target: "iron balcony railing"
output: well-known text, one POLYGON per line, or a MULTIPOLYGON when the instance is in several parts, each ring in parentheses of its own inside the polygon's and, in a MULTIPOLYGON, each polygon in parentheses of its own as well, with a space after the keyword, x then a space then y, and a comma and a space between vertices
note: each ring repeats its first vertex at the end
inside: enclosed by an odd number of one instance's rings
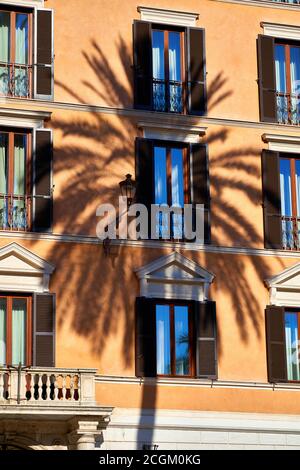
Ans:
POLYGON ((30 230, 31 224, 32 200, 32 196, 22 195, 18 195, 6 194, 0 193, 0 230, 26 231, 30 230))
POLYGON ((15 97, 26 98, 30 98, 32 94, 32 65, 1 62, 0 60, 0 95, 15 97))
POLYGON ((276 92, 277 108, 277 114, 278 122, 282 124, 287 124, 300 125, 300 94, 290 93, 276 92))
POLYGON ((300 250, 300 217, 282 216, 282 239, 283 249, 290 250, 300 250))
MULTIPOLYGON (((271 1, 279 3, 297 4, 300 4, 300 0, 271 0, 271 1)), ((267 0, 262 0, 265 1, 267 0)))
POLYGON ((153 109, 156 111, 167 112, 180 113, 184 113, 185 89, 185 82, 180 81, 170 80, 153 79, 153 109))

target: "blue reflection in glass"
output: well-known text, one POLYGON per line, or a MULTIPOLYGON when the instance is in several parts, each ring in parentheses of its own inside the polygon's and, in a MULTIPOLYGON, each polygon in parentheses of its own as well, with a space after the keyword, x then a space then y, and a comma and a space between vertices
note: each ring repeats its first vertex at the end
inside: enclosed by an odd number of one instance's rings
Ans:
POLYGON ((164 32, 162 31, 154 30, 152 33, 152 50, 153 84, 153 106, 156 111, 165 111, 165 82, 164 51, 164 32))
POLYGON ((290 160, 288 159, 280 159, 280 178, 281 200, 281 212, 283 216, 292 216, 291 188, 291 181, 290 160))
MULTIPOLYGON (((162 147, 154 147, 154 175, 155 197, 155 204, 162 205, 168 203, 167 188, 167 159, 166 148, 162 147)), ((157 213, 156 226, 156 236, 165 238, 169 238, 169 219, 168 215, 161 212, 157 213)))
MULTIPOLYGON (((285 47, 282 45, 275 45, 275 62, 276 84, 276 91, 282 93, 286 94, 286 72, 285 51, 285 47)), ((277 96, 277 115, 279 123, 288 123, 288 97, 284 95, 285 96, 277 96)))
POLYGON ((170 340, 170 307, 167 305, 156 305, 156 330, 157 364, 157 374, 166 375, 171 375, 171 363, 170 340))
POLYGON ((190 375, 189 354, 189 335, 188 312, 188 306, 174 306, 174 313, 175 317, 174 321, 175 325, 175 343, 176 365, 176 375, 190 375))
POLYGON ((180 33, 176 32, 169 32, 169 78, 171 82, 169 86, 170 100, 170 112, 182 112, 182 96, 181 73, 181 54, 180 37, 180 33))
MULTIPOLYGON (((171 150, 171 182, 172 206, 180 208, 184 208, 184 182, 183 159, 183 150, 175 148, 171 150)), ((180 239, 183 237, 183 216, 182 212, 179 214, 172 214, 173 228, 173 237, 180 239)))
POLYGON ((299 351, 298 318, 298 313, 294 313, 286 312, 285 315, 285 330, 286 348, 287 366, 287 370, 288 380, 300 380, 299 361, 299 351))

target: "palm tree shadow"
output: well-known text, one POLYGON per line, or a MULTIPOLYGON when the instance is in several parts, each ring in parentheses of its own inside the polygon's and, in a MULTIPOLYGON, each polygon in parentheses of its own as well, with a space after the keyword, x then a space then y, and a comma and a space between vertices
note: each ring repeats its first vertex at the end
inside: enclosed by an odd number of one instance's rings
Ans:
MULTIPOLYGON (((135 268, 149 261, 144 250, 135 251, 121 248, 113 263, 105 256, 100 242, 87 248, 58 243, 49 255, 57 266, 57 280, 54 276, 59 302, 59 327, 63 328, 66 321, 79 337, 88 338, 92 353, 99 358, 103 355, 111 337, 122 330, 122 355, 125 370, 131 370, 134 359, 131 345, 134 341, 134 293, 138 291, 138 283, 133 273, 135 268)), ((79 118, 71 120, 54 118, 51 124, 62 136, 62 143, 55 147, 55 178, 63 181, 63 191, 55 195, 55 223, 61 233, 95 235, 89 231, 96 225, 95 211, 98 205, 104 202, 115 203, 119 195, 118 182, 123 179, 126 172, 134 173, 133 144, 137 133, 136 124, 131 120, 120 117, 116 120, 107 119, 91 108, 90 115, 93 119, 79 118)), ((210 156, 212 205, 212 228, 220 229, 232 245, 248 246, 250 239, 252 245, 261 246, 261 237, 252 221, 231 202, 227 200, 225 189, 231 188, 237 197, 241 192, 248 197, 253 206, 261 205, 261 191, 255 181, 260 179, 260 169, 253 162, 255 158, 260 159, 256 149, 249 146, 242 148, 235 148, 210 156)), ((252 291, 247 276, 247 262, 251 263, 256 275, 260 280, 269 276, 269 267, 261 257, 233 257, 229 263, 221 256, 216 258, 212 268, 220 289, 229 295, 242 341, 247 343, 250 334, 247 326, 250 321, 257 338, 261 337, 262 314, 256 293, 252 291)), ((133 104, 133 80, 131 51, 120 37, 116 46, 127 82, 117 76, 109 60, 95 41, 91 41, 92 54, 82 53, 87 63, 94 73, 94 81, 82 80, 83 85, 95 95, 95 100, 105 101, 108 106, 128 108, 133 104)), ((226 88, 227 77, 221 71, 212 81, 208 91, 208 104, 210 110, 233 93, 226 88)), ((155 409, 157 405, 157 386, 141 383, 141 409, 155 409)), ((228 130, 224 128, 208 135, 207 144, 228 141, 228 130)), ((79 103, 87 103, 68 85, 56 80, 56 86, 61 88, 79 103)), ((145 441, 143 432, 144 420, 141 414, 140 430, 138 434, 138 446, 145 441)), ((147 426, 152 430, 147 436, 147 444, 152 443, 155 415, 153 411, 153 420, 147 426)), ((222 331, 218 330, 219 358, 222 357, 222 331)), ((213 237, 213 244, 218 246, 218 236, 213 237)), ((210 258, 207 253, 205 263, 209 266, 210 258)))

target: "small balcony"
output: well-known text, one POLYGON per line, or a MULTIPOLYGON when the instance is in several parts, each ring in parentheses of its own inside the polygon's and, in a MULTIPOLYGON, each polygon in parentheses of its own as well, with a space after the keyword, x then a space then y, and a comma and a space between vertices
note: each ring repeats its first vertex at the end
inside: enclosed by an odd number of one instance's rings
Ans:
POLYGON ((288 250, 300 250, 300 218, 296 217, 288 216, 282 216, 282 237, 283 249, 288 250))
POLYGON ((153 79, 153 110, 155 111, 177 113, 183 113, 185 106, 184 107, 186 93, 185 92, 185 82, 179 81, 169 80, 153 79))
POLYGON ((16 406, 27 407, 41 406, 41 405, 57 407, 62 406, 78 407, 95 405, 95 369, 89 369, 29 368, 22 368, 5 367, 0 369, 0 410, 2 405, 16 407, 16 406))
POLYGON ((19 196, 19 195, 6 194, 0 193, 0 230, 23 231, 29 231, 31 227, 32 201, 32 196, 24 195, 19 196))
POLYGON ((278 92, 276 93, 277 113, 278 123, 282 124, 286 124, 299 125, 300 123, 300 94, 288 93, 278 92))
POLYGON ((0 95, 9 97, 28 98, 32 97, 32 65, 10 63, 0 62, 0 95))

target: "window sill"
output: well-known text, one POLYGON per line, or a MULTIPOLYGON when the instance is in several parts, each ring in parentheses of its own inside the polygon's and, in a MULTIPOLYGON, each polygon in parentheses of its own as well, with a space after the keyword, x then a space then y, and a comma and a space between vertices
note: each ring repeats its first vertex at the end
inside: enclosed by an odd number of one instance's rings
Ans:
POLYGON ((214 1, 226 3, 233 3, 250 6, 256 6, 268 8, 273 8, 289 10, 300 10, 300 4, 292 4, 281 2, 277 2, 269 0, 211 0, 214 1))

